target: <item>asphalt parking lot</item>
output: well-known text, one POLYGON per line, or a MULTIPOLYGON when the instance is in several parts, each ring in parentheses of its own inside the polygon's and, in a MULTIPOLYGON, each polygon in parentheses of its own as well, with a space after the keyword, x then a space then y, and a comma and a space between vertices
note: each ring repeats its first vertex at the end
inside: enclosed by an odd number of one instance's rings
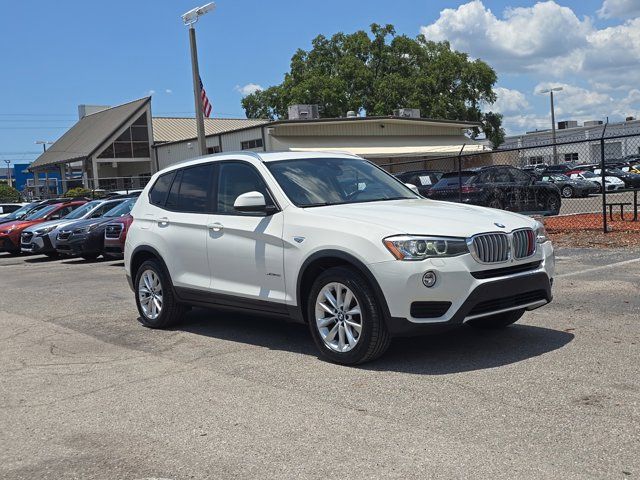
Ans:
POLYGON ((466 328, 430 337, 396 340, 384 358, 356 369, 321 362, 306 328, 275 320, 193 309, 178 328, 167 332, 141 328, 120 261, 49 260, 42 257, 13 257, 0 253, 0 478, 7 479, 397 478, 590 479, 640 478, 640 251, 563 250, 559 250, 554 303, 526 315, 519 324, 500 332, 481 332, 466 328))

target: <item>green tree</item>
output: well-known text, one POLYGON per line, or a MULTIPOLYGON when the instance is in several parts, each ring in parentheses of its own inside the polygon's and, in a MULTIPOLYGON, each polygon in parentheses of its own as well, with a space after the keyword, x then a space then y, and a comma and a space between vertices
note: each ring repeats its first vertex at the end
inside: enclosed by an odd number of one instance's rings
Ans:
POLYGON ((15 203, 19 202, 21 200, 21 196, 18 190, 10 186, 5 183, 0 183, 0 202, 15 203))
POLYGON ((68 198, 83 197, 88 197, 92 196, 92 191, 88 189, 81 187, 74 187, 76 188, 69 189, 64 195, 64 197, 68 198))
POLYGON ((289 72, 285 74, 282 83, 243 97, 242 104, 248 118, 286 118, 288 106, 294 104, 317 104, 321 106, 321 117, 341 117, 348 111, 365 112, 370 116, 391 114, 394 109, 402 107, 419 108, 425 117, 482 122, 491 134, 495 146, 500 143, 502 117, 498 114, 483 111, 483 107, 494 102, 496 98, 493 88, 497 79, 495 71, 482 60, 470 60, 467 54, 453 50, 448 42, 432 42, 421 35, 414 39, 395 34, 394 26, 371 24, 371 36, 362 30, 351 34, 338 33, 329 38, 319 34, 312 42, 311 51, 297 50, 291 60, 289 72))

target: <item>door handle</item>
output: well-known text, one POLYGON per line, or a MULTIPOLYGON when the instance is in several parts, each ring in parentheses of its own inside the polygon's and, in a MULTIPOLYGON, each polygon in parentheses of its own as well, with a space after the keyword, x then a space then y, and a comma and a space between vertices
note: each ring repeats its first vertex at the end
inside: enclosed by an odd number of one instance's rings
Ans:
POLYGON ((221 223, 217 222, 216 223, 210 224, 208 226, 209 229, 214 232, 219 232, 223 230, 224 228, 224 227, 221 223))
POLYGON ((169 225, 169 220, 167 217, 163 217, 159 219, 158 220, 158 225, 162 227, 169 225))

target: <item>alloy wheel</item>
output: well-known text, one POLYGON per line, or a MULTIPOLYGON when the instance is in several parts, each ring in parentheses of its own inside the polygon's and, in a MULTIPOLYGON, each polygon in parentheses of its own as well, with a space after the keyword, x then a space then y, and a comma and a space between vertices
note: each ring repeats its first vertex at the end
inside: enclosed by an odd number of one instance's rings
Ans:
POLYGON ((138 296, 140 305, 145 316, 151 320, 155 320, 161 314, 163 305, 162 286, 159 276, 155 271, 148 269, 143 272, 140 278, 138 289, 138 296))
POLYGON ((350 351, 358 344, 362 331, 362 315, 359 302, 352 291, 342 283, 333 282, 324 286, 320 291, 316 299, 315 310, 316 327, 325 345, 332 350, 341 353, 350 351))

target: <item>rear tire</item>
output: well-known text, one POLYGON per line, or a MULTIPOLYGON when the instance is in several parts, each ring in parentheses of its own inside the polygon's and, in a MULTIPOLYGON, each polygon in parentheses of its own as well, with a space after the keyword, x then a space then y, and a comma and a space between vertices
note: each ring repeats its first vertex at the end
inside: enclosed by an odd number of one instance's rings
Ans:
POLYGON ((59 257, 59 253, 57 252, 46 252, 45 255, 46 256, 49 258, 54 259, 59 257))
POLYGON ((336 363, 347 365, 361 364, 378 358, 387 350, 391 339, 384 320, 379 303, 373 290, 365 278, 355 270, 344 267, 335 267, 322 272, 314 283, 307 300, 307 318, 312 336, 323 358, 336 363))
POLYGON ((140 315, 140 320, 143 325, 150 328, 166 328, 172 326, 180 320, 187 309, 176 301, 169 276, 165 272, 159 261, 152 259, 142 263, 135 275, 134 287, 136 304, 140 315))
POLYGON ((564 186, 561 191, 562 197, 567 198, 571 198, 575 195, 574 190, 571 186, 564 186))
POLYGON ((522 317, 526 310, 522 309, 521 310, 517 310, 505 312, 491 316, 476 319, 468 321, 466 324, 472 327, 482 329, 499 329, 504 328, 518 321, 522 317))
POLYGON ((559 195, 553 193, 549 195, 546 201, 546 209, 551 215, 555 215, 559 214, 561 204, 561 200, 559 195))
POLYGON ((99 255, 99 254, 94 253, 92 254, 84 254, 80 257, 87 261, 93 261, 97 259, 99 255))

